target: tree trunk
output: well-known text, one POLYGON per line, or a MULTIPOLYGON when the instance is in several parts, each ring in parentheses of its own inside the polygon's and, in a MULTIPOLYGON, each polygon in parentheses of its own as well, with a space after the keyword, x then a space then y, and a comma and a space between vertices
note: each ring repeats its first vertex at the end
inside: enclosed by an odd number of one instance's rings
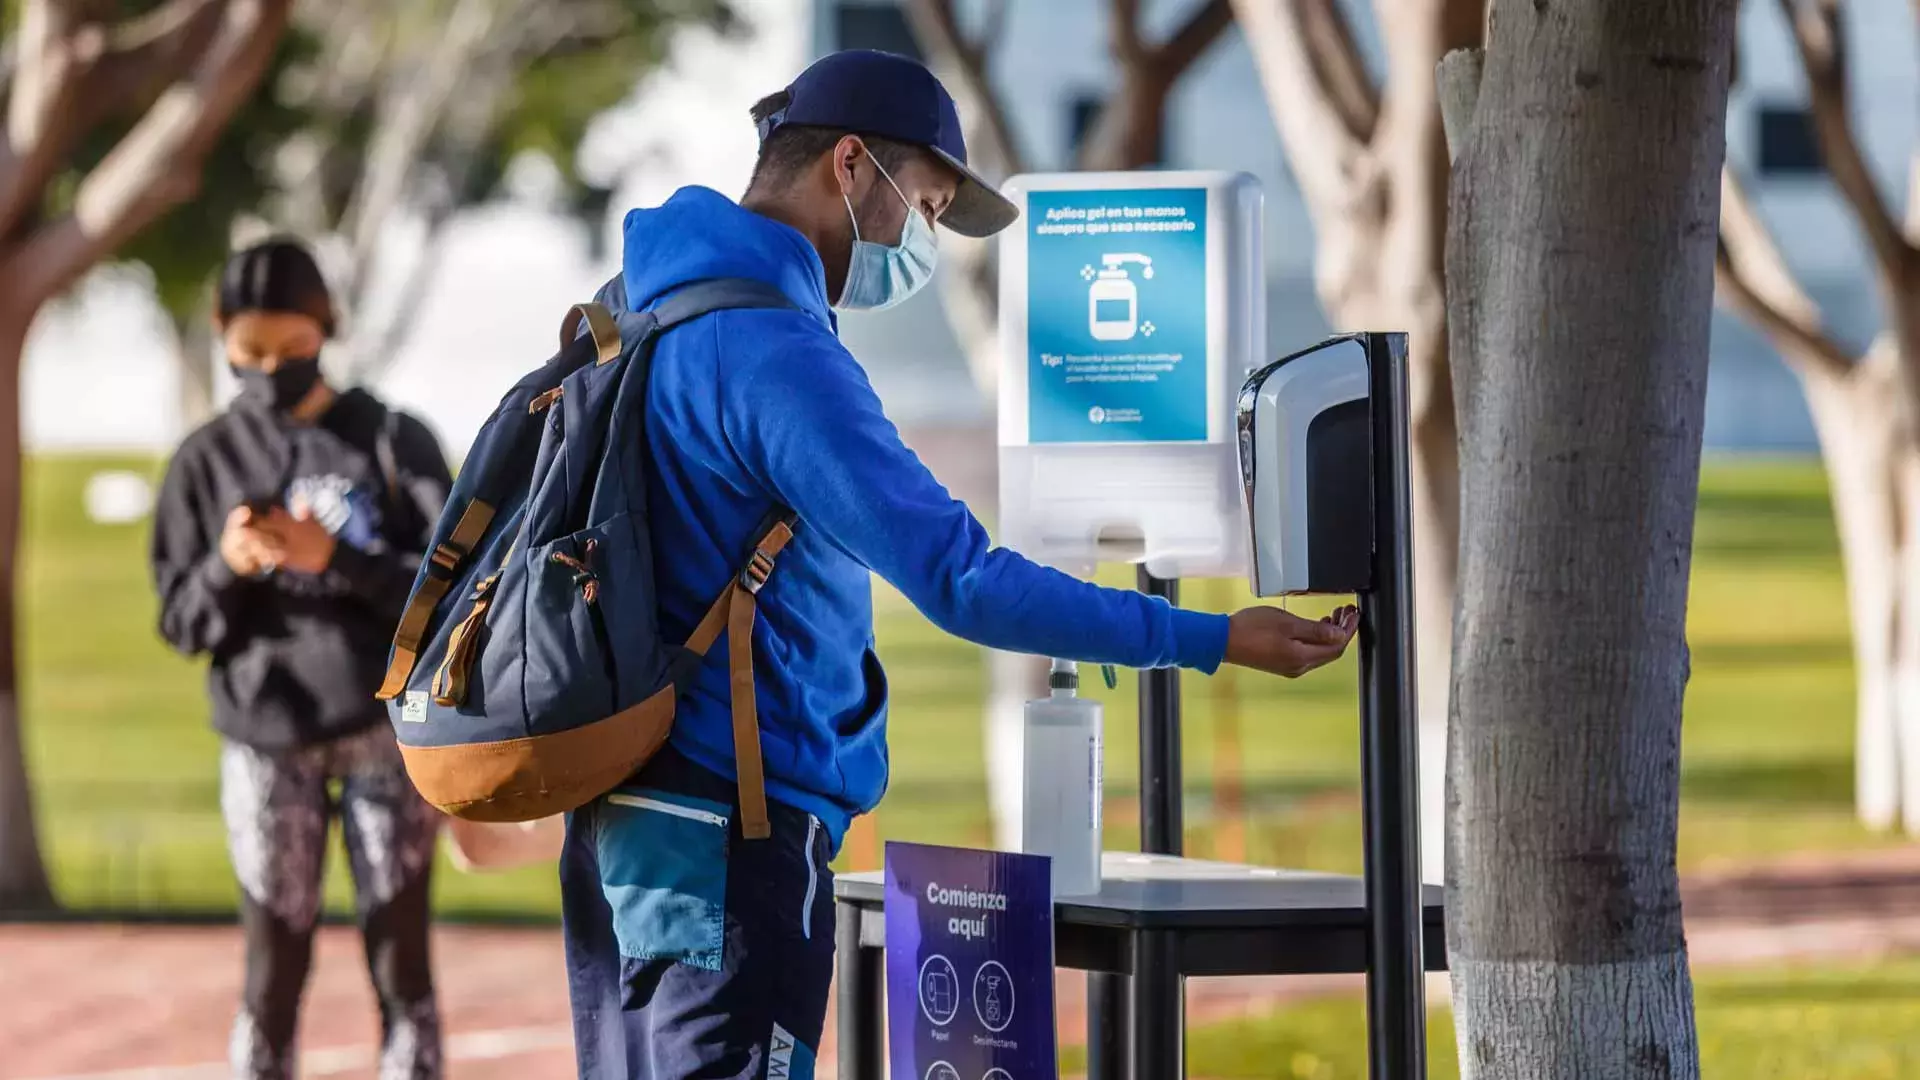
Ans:
MULTIPOLYGON (((1429 883, 1444 882, 1443 800, 1453 608, 1459 533, 1459 467, 1456 426, 1448 370, 1444 299, 1436 257, 1432 276, 1391 273, 1337 298, 1323 295, 1323 306, 1336 327, 1343 330, 1390 328, 1410 333, 1410 503, 1414 557, 1417 698, 1421 771, 1422 877, 1429 883)), ((1317 223, 1323 244, 1335 233, 1357 249, 1374 253, 1380 267, 1409 265, 1395 254, 1407 246, 1409 226, 1421 224, 1407 214, 1385 220, 1358 207, 1354 216, 1317 223)))
POLYGON ((1900 814, 1899 775, 1896 752, 1895 642, 1899 625, 1900 517, 1894 477, 1894 459, 1898 452, 1891 365, 1869 358, 1844 376, 1832 377, 1815 372, 1802 379, 1826 467, 1847 586, 1857 688, 1856 807, 1861 820, 1873 828, 1892 828, 1900 814))
POLYGON ((1461 432, 1462 517, 1448 785, 1448 947, 1463 1075, 1467 1080, 1697 1077, 1698 1057, 1676 867, 1681 707, 1688 672, 1685 615, 1703 421, 1719 192, 1735 4, 1732 0, 1497 2, 1476 113, 1453 174, 1447 272, 1455 396, 1461 432))
POLYGON ((1366 248, 1373 275, 1373 297, 1343 314, 1342 329, 1396 329, 1410 332, 1410 507, 1413 525, 1416 646, 1416 685, 1422 764, 1423 879, 1444 881, 1443 780, 1454 595, 1459 543, 1459 453, 1448 351, 1444 268, 1449 162, 1434 72, 1447 50, 1479 42, 1481 22, 1479 4, 1447 0, 1420 0, 1409 13, 1383 7, 1380 22, 1390 68, 1400 76, 1388 78, 1372 145, 1389 188, 1378 204, 1378 244, 1366 248))
POLYGON ((210 311, 202 304, 186 317, 169 317, 175 332, 175 345, 179 382, 178 387, 179 429, 182 434, 192 431, 212 416, 214 411, 214 343, 210 311))
POLYGON ((1903 825, 1909 833, 1920 835, 1920 616, 1920 565, 1920 447, 1903 435, 1899 406, 1899 352, 1889 336, 1881 338, 1859 363, 1841 376, 1807 366, 1802 378, 1827 472, 1847 583, 1856 677, 1856 811, 1864 824, 1879 831, 1903 825))
POLYGON ((15 649, 15 587, 19 530, 22 505, 19 393, 21 365, 26 335, 32 319, 30 314, 0 313, 0 912, 51 908, 54 903, 39 845, 21 723, 15 649))
POLYGON ((1911 439, 1904 439, 1891 477, 1897 494, 1901 522, 1897 558, 1900 575, 1897 593, 1893 671, 1891 681, 1894 691, 1894 744, 1891 755, 1897 763, 1901 820, 1908 835, 1920 835, 1920 455, 1911 439))

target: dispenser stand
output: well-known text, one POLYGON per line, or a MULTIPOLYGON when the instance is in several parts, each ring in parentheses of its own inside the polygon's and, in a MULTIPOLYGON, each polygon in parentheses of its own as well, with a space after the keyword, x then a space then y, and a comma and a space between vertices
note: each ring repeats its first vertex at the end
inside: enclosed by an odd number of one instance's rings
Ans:
POLYGON ((1368 913, 1369 971, 1367 981, 1369 1073, 1373 1080, 1423 1080, 1426 1074, 1417 726, 1413 695, 1414 656, 1407 422, 1407 336, 1371 333, 1364 336, 1368 353, 1374 529, 1371 588, 1358 594, 1361 691, 1364 884, 1368 913))
MULTIPOLYGON (((1129 1076, 1136 1064, 1126 1059, 1126 1048, 1133 1044, 1134 1027, 1145 1018, 1167 1017, 1170 1021, 1151 1020, 1138 1030, 1169 1033, 1172 1038, 1184 1041, 1184 985, 1173 959, 1162 949, 1143 949, 1135 978, 1100 972, 1088 973, 1089 1046, 1088 1076, 1129 1076)), ((1183 855, 1183 829, 1180 692, 1177 667, 1139 672, 1139 787, 1141 851, 1149 853, 1183 855)), ((1179 581, 1155 577, 1143 565, 1137 572, 1138 591, 1178 604, 1179 581)))
MULTIPOLYGON (((1170 667, 1140 672, 1139 690, 1141 851, 1180 856, 1184 852, 1183 793, 1181 749, 1180 669, 1170 667)), ((1138 1045, 1143 1058, 1149 1061, 1184 1060, 1184 981, 1178 970, 1171 936, 1159 934, 1144 937, 1131 995, 1136 1038, 1173 1039, 1173 1047, 1138 1045)), ((1138 571, 1138 589, 1146 595, 1162 597, 1175 606, 1179 601, 1179 581, 1155 577, 1143 564, 1138 571)))
MULTIPOLYGON (((1180 670, 1171 667, 1140 672, 1139 690, 1139 759, 1141 850, 1148 853, 1183 855, 1183 829, 1180 688, 1180 670)), ((1139 592, 1162 598, 1175 605, 1179 603, 1179 581, 1155 577, 1142 565, 1137 576, 1139 592)))

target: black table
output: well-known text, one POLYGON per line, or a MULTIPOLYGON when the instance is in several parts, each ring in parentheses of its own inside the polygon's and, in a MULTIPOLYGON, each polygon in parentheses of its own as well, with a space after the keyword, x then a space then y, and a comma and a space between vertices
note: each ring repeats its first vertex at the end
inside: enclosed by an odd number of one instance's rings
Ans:
MULTIPOLYGON (((1155 855, 1109 852, 1103 858, 1103 885, 1099 894, 1056 901, 1056 966, 1089 972, 1089 1080, 1167 1080, 1185 1075, 1180 998, 1183 977, 1367 972, 1367 917, 1362 880, 1358 877, 1283 870, 1155 855), (1147 956, 1173 985, 1153 987, 1131 985, 1147 956)), ((886 1074, 884 1043, 884 887, 881 872, 837 876, 838 1042, 841 1080, 883 1080, 886 1074)), ((1442 889, 1428 885, 1423 891, 1423 958, 1427 970, 1445 970, 1442 889)))

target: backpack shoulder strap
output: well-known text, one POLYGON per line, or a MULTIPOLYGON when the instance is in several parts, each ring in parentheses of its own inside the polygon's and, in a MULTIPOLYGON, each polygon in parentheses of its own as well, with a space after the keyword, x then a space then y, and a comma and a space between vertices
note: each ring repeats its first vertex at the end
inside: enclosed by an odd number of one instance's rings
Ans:
POLYGON ((617 321, 609 309, 596 300, 571 306, 563 322, 560 335, 560 346, 563 351, 579 336, 583 321, 595 344, 597 363, 605 364, 620 355, 623 345, 617 321))
POLYGON ((724 628, 729 638, 729 676, 737 785, 740 801, 742 834, 745 839, 764 839, 770 835, 752 653, 752 636, 757 614, 757 595, 772 574, 778 554, 792 541, 798 520, 792 511, 779 507, 758 528, 751 552, 738 576, 728 584, 686 643, 686 649, 696 660, 705 654, 724 628))
POLYGON ((559 346, 564 350, 581 335, 583 327, 592 336, 599 364, 618 358, 627 344, 644 337, 663 332, 679 324, 719 310, 738 309, 798 309, 776 286, 749 278, 705 279, 686 285, 651 308, 634 315, 642 324, 631 329, 631 339, 621 331, 619 316, 608 302, 624 304, 624 288, 613 288, 619 279, 603 288, 595 300, 574 305, 563 320, 559 346))
POLYGON ((659 331, 664 331, 676 325, 719 310, 740 309, 798 309, 796 305, 774 285, 754 279, 744 278, 714 278, 695 282, 681 288, 643 313, 653 316, 659 331))
POLYGON ((399 507, 401 483, 395 448, 400 420, 400 412, 383 403, 381 422, 375 436, 374 452, 386 489, 389 511, 399 507))

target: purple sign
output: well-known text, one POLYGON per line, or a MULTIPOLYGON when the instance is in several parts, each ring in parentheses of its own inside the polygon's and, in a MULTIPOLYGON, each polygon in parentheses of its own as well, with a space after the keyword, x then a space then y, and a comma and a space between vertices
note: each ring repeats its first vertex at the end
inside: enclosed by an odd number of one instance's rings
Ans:
POLYGON ((896 1080, 1058 1080, 1055 1036, 1053 909, 1049 860, 1045 857, 889 842, 885 857, 886 966, 891 1076, 896 1080))

